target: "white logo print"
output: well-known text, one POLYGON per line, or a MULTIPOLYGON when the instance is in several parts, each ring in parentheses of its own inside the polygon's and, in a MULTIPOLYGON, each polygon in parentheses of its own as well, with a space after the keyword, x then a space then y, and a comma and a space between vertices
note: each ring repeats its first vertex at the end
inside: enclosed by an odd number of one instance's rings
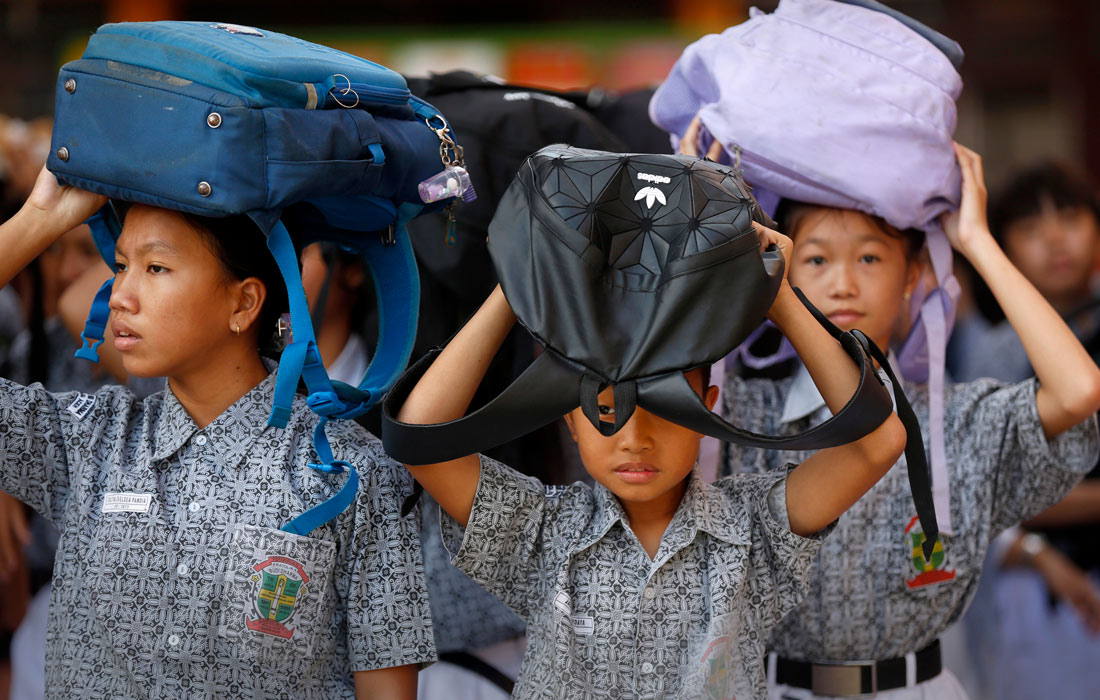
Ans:
POLYGON ((652 208, 654 201, 658 201, 662 206, 667 203, 664 193, 655 187, 645 187, 638 191, 633 201, 638 201, 645 197, 646 201, 647 209, 652 208))
MULTIPOLYGON (((638 201, 645 197, 647 209, 651 209, 655 200, 664 206, 667 202, 664 193, 656 187, 651 186, 642 188, 637 193, 633 201, 638 201)), ((636 177, 640 180, 657 184, 669 184, 671 181, 669 177, 639 172, 636 177)))

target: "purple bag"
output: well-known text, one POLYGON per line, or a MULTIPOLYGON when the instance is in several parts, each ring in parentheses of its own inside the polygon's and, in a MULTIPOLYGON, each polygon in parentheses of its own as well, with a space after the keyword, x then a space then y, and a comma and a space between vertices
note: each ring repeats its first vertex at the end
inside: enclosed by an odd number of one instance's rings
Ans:
POLYGON ((942 213, 959 207, 961 180, 952 145, 956 121, 956 101, 963 84, 953 61, 928 38, 930 30, 919 32, 890 14, 867 7, 828 0, 783 0, 771 15, 753 9, 749 20, 715 35, 706 36, 688 46, 650 102, 651 120, 670 132, 674 149, 696 113, 708 133, 724 145, 724 159, 742 167, 757 200, 767 210, 784 198, 826 206, 859 210, 882 218, 899 229, 916 228, 924 231, 937 285, 914 292, 910 335, 895 349, 902 373, 910 380, 929 382, 931 407, 931 460, 937 512, 942 531, 952 532, 943 431, 944 353, 960 288, 952 273, 952 250, 937 220, 942 213))

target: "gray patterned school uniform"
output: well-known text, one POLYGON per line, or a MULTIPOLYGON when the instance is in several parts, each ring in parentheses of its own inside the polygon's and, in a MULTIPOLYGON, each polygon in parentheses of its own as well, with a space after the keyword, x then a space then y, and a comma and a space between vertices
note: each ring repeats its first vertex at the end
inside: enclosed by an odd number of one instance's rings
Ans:
POLYGON ((434 650, 415 516, 400 518, 399 508, 411 485, 405 470, 384 457, 380 444, 353 422, 329 423, 328 433, 336 456, 357 466, 361 481, 356 502, 339 517, 303 538, 277 529, 334 493, 347 477, 320 474, 306 465, 317 460, 310 436, 317 419, 297 396, 287 429, 265 427, 275 383, 273 374, 200 431, 170 390, 139 400, 121 387, 106 387, 95 394, 53 393, 0 380, 0 486, 54 521, 61 531, 51 598, 47 653, 48 698, 354 698, 353 671, 431 661, 434 650))
POLYGON ((437 503, 425 493, 423 507, 421 543, 431 607, 436 646, 439 652, 470 652, 525 635, 525 625, 521 619, 487 591, 451 564, 449 555, 441 540, 440 509, 437 503))
MULTIPOLYGON (((836 530, 824 544, 813 564, 809 594, 803 604, 776 626, 769 646, 782 656, 808 661, 861 661, 892 658, 924 648, 961 615, 974 592, 989 542, 1000 532, 1054 504, 1096 463, 1098 444, 1096 420, 1092 417, 1048 442, 1040 424, 1035 399, 1036 381, 1005 385, 988 379, 949 386, 945 394, 946 443, 954 535, 943 535, 929 564, 919 554, 923 536, 913 507, 904 457, 840 519, 836 530)), ((744 380, 728 375, 723 410, 724 416, 752 431, 791 435, 820 422, 825 416, 813 401, 806 400, 809 377, 802 369, 793 380, 744 380)), ((781 468, 786 459, 805 459, 810 453, 773 452, 726 445, 724 473, 764 473, 781 468)), ((903 383, 927 440, 928 396, 925 385, 903 383)))
POLYGON ((545 486, 484 456, 472 514, 465 532, 444 515, 444 538, 457 566, 512 608, 528 624, 528 649, 513 697, 547 699, 764 698, 763 646, 770 628, 801 600, 806 583, 806 572, 821 539, 795 536, 786 524, 785 475, 744 475, 707 485, 693 471, 682 502, 664 535, 655 558, 651 560, 631 530, 619 501, 601 485, 545 486))

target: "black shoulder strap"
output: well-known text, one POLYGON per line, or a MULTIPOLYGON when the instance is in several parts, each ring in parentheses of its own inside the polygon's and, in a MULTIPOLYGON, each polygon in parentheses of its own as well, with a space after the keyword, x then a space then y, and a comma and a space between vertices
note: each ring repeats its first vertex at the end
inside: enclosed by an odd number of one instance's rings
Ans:
MULTIPOLYGON (((898 415, 907 431, 906 456, 914 503, 926 537, 925 556, 930 556, 938 531, 931 493, 931 480, 919 425, 901 385, 880 349, 859 331, 841 332, 796 289, 796 294, 861 369, 859 385, 843 409, 823 423, 795 436, 782 437, 762 435, 736 427, 706 408, 681 371, 616 384, 616 403, 624 399, 668 420, 722 440, 757 448, 798 450, 823 449, 853 442, 875 430, 893 411, 892 401, 873 368, 872 356, 883 366, 892 382, 898 415)), ((440 352, 436 348, 407 371, 387 395, 383 407, 383 446, 390 456, 406 464, 431 464, 481 452, 519 437, 553 421, 581 405, 587 418, 604 434, 613 434, 629 417, 630 411, 616 410, 616 423, 600 422, 593 398, 602 385, 582 368, 547 348, 503 393, 479 409, 459 419, 442 424, 414 425, 398 422, 395 417, 414 386, 440 352)))
POLYGON ((860 368, 860 379, 857 388, 842 410, 826 421, 796 435, 784 437, 762 435, 737 427, 706 408, 701 399, 681 371, 638 380, 638 404, 650 412, 681 425, 728 442, 765 449, 814 450, 842 445, 862 438, 882 424, 893 410, 889 395, 883 389, 864 350, 861 340, 854 333, 842 333, 839 337, 840 343, 860 368))
POLYGON ((406 371, 390 391, 383 404, 383 445, 389 455, 402 463, 416 465, 443 462, 462 456, 482 452, 522 436, 554 421, 578 406, 583 372, 568 364, 552 351, 543 351, 528 368, 496 398, 481 408, 459 419, 445 423, 425 425, 413 425, 397 421, 396 416, 412 389, 441 352, 438 348, 432 350, 406 371))

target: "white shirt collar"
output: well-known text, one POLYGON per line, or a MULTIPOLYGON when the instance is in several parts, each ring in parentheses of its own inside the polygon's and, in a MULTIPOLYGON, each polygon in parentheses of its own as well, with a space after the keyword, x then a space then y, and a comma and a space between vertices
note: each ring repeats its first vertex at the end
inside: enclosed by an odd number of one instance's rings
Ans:
MULTIPOLYGON (((786 398, 783 411, 780 420, 780 424, 786 424, 812 416, 814 425, 821 423, 832 415, 808 371, 803 364, 799 363, 786 398)), ((889 352, 887 356, 888 361, 895 374, 900 377, 900 372, 893 352, 889 352)), ((893 390, 884 371, 879 370, 880 375, 887 386, 892 396, 893 390)))

